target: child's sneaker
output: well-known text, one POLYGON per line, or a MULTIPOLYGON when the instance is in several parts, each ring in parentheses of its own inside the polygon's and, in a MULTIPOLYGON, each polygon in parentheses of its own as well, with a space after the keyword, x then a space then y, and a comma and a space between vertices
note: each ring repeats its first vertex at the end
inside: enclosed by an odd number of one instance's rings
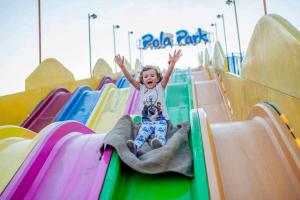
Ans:
POLYGON ((156 149, 162 147, 162 143, 156 138, 155 138, 151 141, 151 145, 152 149, 156 149))
POLYGON ((130 151, 135 155, 137 155, 137 149, 135 144, 133 140, 128 140, 127 143, 127 145, 130 151))

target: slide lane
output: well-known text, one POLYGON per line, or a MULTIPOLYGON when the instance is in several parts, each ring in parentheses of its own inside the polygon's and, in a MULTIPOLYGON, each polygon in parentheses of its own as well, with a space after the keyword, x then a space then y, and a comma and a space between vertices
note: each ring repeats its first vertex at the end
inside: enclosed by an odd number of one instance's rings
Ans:
MULTIPOLYGON (((24 145, 27 150, 32 152, 27 152, 27 159, 26 159, 5 189, 1 194, 0 199, 17 199, 28 198, 33 199, 35 194, 31 193, 27 191, 33 191, 35 184, 33 182, 39 180, 39 175, 42 170, 46 160, 52 159, 49 155, 58 152, 54 151, 58 142, 63 142, 65 137, 72 137, 71 133, 76 132, 80 134, 90 134, 94 132, 78 122, 72 121, 67 122, 55 122, 48 126, 39 134, 31 140, 27 141, 29 144, 24 145)), ((55 174, 60 173, 60 171, 56 171, 55 174)), ((13 156, 12 154, 9 155, 13 156)))
POLYGON ((116 82, 117 83, 115 83, 117 88, 121 88, 124 83, 125 79, 124 75, 123 77, 122 75, 116 82))
POLYGON ((220 123, 210 124, 207 115, 203 109, 198 110, 201 126, 202 137, 204 145, 209 184, 212 199, 288 199, 292 200, 300 199, 300 152, 290 132, 284 123, 280 119, 279 115, 267 104, 257 104, 252 110, 249 115, 248 120, 229 123, 220 123))
MULTIPOLYGON (((193 153, 195 157, 194 163, 196 172, 193 180, 174 173, 154 175, 143 174, 132 170, 119 161, 118 156, 114 151, 100 196, 100 200, 107 199, 208 199, 209 195, 204 162, 203 151, 201 148, 201 141, 197 131, 199 127, 198 121, 193 120, 192 122, 191 145, 193 153)), ((174 124, 186 120, 190 120, 189 112, 192 107, 190 90, 190 82, 182 83, 181 80, 175 80, 175 83, 168 86, 166 93, 166 98, 168 110, 171 119, 174 124)))
POLYGON ((84 124, 85 124, 98 101, 103 91, 103 89, 97 90, 98 91, 93 91, 90 87, 86 86, 81 86, 76 90, 74 94, 70 100, 66 105, 62 111, 57 117, 55 120, 56 121, 75 120, 84 124))
POLYGON ((6 125, 8 126, 1 126, 0 129, 0 192, 2 191, 11 179, 21 163, 23 162, 23 158, 27 156, 28 152, 27 147, 28 141, 36 135, 36 133, 30 130, 21 127, 15 126, 6 125))
POLYGON ((31 138, 35 136, 36 134, 35 132, 18 126, 10 125, 3 125, 5 126, 0 126, 0 140, 2 140, 11 137, 31 138))
POLYGON ((113 83, 112 85, 111 83, 106 85, 104 89, 103 94, 94 109, 91 115, 92 115, 87 122, 87 126, 92 128, 94 130, 99 133, 105 133, 111 130, 112 128, 120 117, 124 114, 127 104, 130 93, 130 88, 117 88, 113 83))
MULTIPOLYGON (((1 144, 1 149, 7 148, 2 152, 0 157, 2 165, 1 170, 1 184, 0 191, 2 191, 12 178, 25 159, 26 159, 31 150, 41 138, 36 136, 36 134, 39 134, 26 129, 11 126, 11 128, 4 126, 0 128, 1 132, 0 138, 1 144), (15 160, 14 157, 19 158, 15 160), (13 167, 7 167, 11 165, 13 167), (6 139, 2 139, 6 137, 6 139)), ((67 90, 63 89, 59 89, 51 92, 48 96, 32 113, 32 114, 24 124, 30 125, 30 123, 34 124, 39 121, 41 121, 37 119, 42 115, 39 113, 47 113, 47 108, 51 108, 51 101, 55 101, 55 94, 62 92, 64 94, 67 90)), ((83 96, 86 91, 90 91, 91 90, 88 86, 84 86, 77 89, 69 102, 64 110, 60 115, 60 119, 68 116, 67 112, 73 111, 74 107, 72 107, 72 103, 73 104, 78 106, 77 101, 83 96)), ((45 134, 45 130, 39 132, 45 134)), ((99 98, 99 94, 93 96, 96 96, 99 98)), ((87 115, 88 115, 92 112, 90 111, 87 115)), ((91 104, 93 101, 88 102, 91 104)))
POLYGON ((257 104, 252 110, 249 115, 248 120, 242 121, 232 122, 232 116, 227 101, 224 97, 221 90, 220 84, 217 79, 211 80, 207 80, 206 71, 192 72, 194 86, 195 100, 197 103, 197 107, 201 107, 198 111, 199 120, 201 125, 201 135, 203 142, 211 199, 299 199, 300 191, 300 152, 288 128, 280 119, 279 112, 274 110, 275 107, 267 103, 257 104))
POLYGON ((137 115, 141 114, 139 112, 138 106, 140 95, 139 96, 139 91, 133 88, 131 90, 130 99, 129 97, 130 101, 129 100, 128 105, 126 109, 126 113, 130 115, 137 115))
MULTIPOLYGON (((24 140, 33 138, 36 134, 36 133, 30 130, 22 128, 22 127, 10 125, 5 125, 7 126, 1 126, 0 129, 0 152, 5 150, 9 145, 15 145, 15 144, 24 140)), ((3 161, 2 159, 1 162, 5 162, 3 158, 5 157, 2 157, 3 161)), ((0 173, 3 175, 4 175, 4 173, 0 173)), ((0 178, 2 179, 1 176, 0 178)), ((3 172, 2 170, 1 172, 3 172)))
MULTIPOLYGON (((83 199, 98 198, 100 190, 99 179, 104 176, 100 164, 106 160, 99 161, 100 155, 99 149, 103 141, 104 134, 92 134, 86 135, 70 132, 69 134, 56 141, 52 150, 51 151, 42 162, 40 170, 28 170, 32 168, 37 169, 37 161, 41 162, 41 159, 37 156, 41 156, 42 152, 36 152, 36 158, 31 158, 32 159, 31 163, 23 165, 21 170, 18 171, 23 177, 16 177, 14 184, 14 188, 17 188, 18 190, 8 187, 3 196, 19 197, 24 196, 30 199, 37 199, 44 198, 51 199, 78 198, 83 199), (30 187, 26 187, 26 185, 33 185, 30 187), (59 171, 60 176, 56 176, 59 171), (20 188, 25 188, 22 190, 18 189, 20 188)), ((120 90, 122 95, 119 97, 126 98, 125 92, 127 89, 128 97, 130 88, 126 89, 116 89, 113 84, 107 84, 114 87, 105 86, 102 97, 98 101, 107 101, 100 105, 100 107, 107 103, 109 104, 111 98, 115 98, 115 93, 119 92, 111 90, 120 90)), ((113 110, 107 110, 104 112, 119 112, 119 116, 114 115, 117 119, 123 114, 126 107, 127 99, 120 103, 116 103, 113 110)), ((104 114, 101 112, 93 112, 90 118, 97 118, 97 116, 93 116, 93 114, 98 115, 104 114)), ((50 140, 43 145, 45 148, 54 142, 50 140)), ((29 162, 30 158, 25 160, 29 162)))
POLYGON ((125 88, 130 87, 130 84, 128 80, 123 76, 121 76, 116 82, 117 89, 118 88, 125 88))
MULTIPOLYGON (((7 165, 1 168, 3 173, 0 174, 7 178, 1 178, 2 182, 1 183, 1 192, 11 179, 20 166, 26 158, 29 152, 40 139, 42 137, 38 137, 32 138, 37 134, 26 129, 18 128, 14 128, 12 132, 7 130, 11 130, 6 128, 2 130, 6 130, 1 132, 1 128, 0 129, 1 134, 0 139, 3 139, 6 134, 8 138, 4 140, 1 140, 2 147, 10 145, 14 143, 18 143, 7 150, 2 154, 5 155, 1 157, 1 160, 7 157, 12 161, 7 163, 14 162, 14 167, 10 168, 6 167, 7 165), (24 135, 28 138, 26 142, 22 142, 25 140, 18 133, 20 129, 25 131, 28 134, 24 135), (21 158, 14 161, 10 155, 14 155, 21 158), (23 153, 24 148, 29 150, 23 153), (14 154, 13 154, 9 151, 14 151, 14 154)), ((81 97, 83 93, 91 89, 85 86, 78 88, 72 97, 72 103, 76 104, 76 101, 81 97)), ((72 107, 69 101, 69 105, 61 114, 60 119, 65 118, 68 111, 73 111, 72 107)), ((73 119, 79 120, 79 118, 73 116, 73 119)), ((90 98, 89 103, 90 104, 93 102, 90 98)), ((90 111, 91 112, 87 113, 87 117, 92 112, 90 111)), ((93 96, 99 96, 101 95, 97 94, 93 96)), ((94 98, 94 101, 97 101, 97 98, 94 98)), ((88 108, 92 109, 91 106, 88 108)), ((46 131, 41 131, 44 133, 46 131)), ((5 162, 0 162, 4 164, 5 162)), ((95 92, 98 93, 100 92, 95 92)), ((87 110, 89 109, 84 109, 87 110)))
MULTIPOLYGON (((1 146, 2 152, 0 157, 1 159, 1 184, 0 191, 2 191, 9 182, 32 149, 37 142, 41 138, 36 136, 37 133, 20 127, 10 126, 2 126, 0 129, 1 134, 0 136, 1 146)), ((41 128, 48 123, 53 120, 51 114, 55 115, 64 104, 64 101, 68 99, 71 94, 66 90, 61 88, 52 91, 35 109, 28 118, 24 121, 22 125, 28 128, 32 128, 37 130, 41 128), (51 112, 47 112, 50 110, 53 109, 51 112), (46 118, 48 120, 42 120, 46 118), (44 117, 46 116, 51 118, 44 117)))
POLYGON ((49 129, 49 127, 44 128, 39 135, 27 129, 19 127, 14 127, 10 126, 10 127, 5 126, 0 128, 1 135, 7 134, 5 138, 1 136, 0 145, 0 184, 1 182, 0 188, 1 196, 3 191, 9 182, 14 176, 16 172, 30 153, 33 148, 43 136, 49 129), (9 131, 13 134, 8 135, 9 131))
POLYGON ((227 101, 224 97, 219 86, 219 82, 215 79, 213 80, 199 81, 195 81, 193 85, 194 85, 194 88, 196 99, 195 101, 198 109, 200 107, 203 108, 206 112, 210 113, 208 115, 208 119, 210 123, 213 123, 228 122, 232 121, 232 115, 226 102, 227 101))
POLYGON ((59 88, 54 90, 50 92, 46 98, 38 105, 30 115, 20 126, 31 130, 35 132, 38 132, 43 128, 53 122, 58 113, 71 97, 73 95, 69 91, 63 88, 59 88))
MULTIPOLYGON (((31 198, 36 199, 44 198, 53 199, 75 198, 84 199, 94 199, 98 197, 99 193, 98 180, 101 175, 100 162, 100 153, 99 149, 105 134, 94 134, 92 135, 87 135, 77 136, 73 138, 69 138, 67 142, 61 141, 56 145, 56 151, 53 151, 43 167, 38 179, 36 179, 32 188, 27 193, 31 198), (61 176, 57 177, 57 171, 61 171, 61 176), (56 188, 52 186, 56 184, 56 188)), ((87 103, 94 104, 101 102, 103 98, 94 98, 90 99, 91 96, 100 96, 96 92, 88 91, 90 94, 88 98, 83 97, 81 102, 77 100, 74 102, 79 102, 77 106, 71 103, 72 106, 67 113, 71 113, 66 118, 73 118, 80 121, 85 122, 88 120, 82 121, 82 114, 77 115, 78 111, 89 110, 90 106, 86 107, 87 103), (99 101, 92 101, 97 99, 99 101)), ((108 96, 108 87, 104 86, 101 90, 102 97, 108 96)), ((86 112, 86 117, 94 118, 93 114, 86 112)), ((101 113, 94 112, 95 116, 101 113)))
POLYGON ((97 88, 97 90, 93 91, 90 87, 86 86, 82 86, 77 89, 72 97, 61 112, 56 118, 55 121, 75 120, 84 124, 86 124, 87 121, 91 113, 98 101, 103 91, 105 85, 109 83, 112 83, 112 79, 109 77, 104 77, 99 84, 97 88))
POLYGON ((114 82, 111 77, 105 76, 102 80, 97 87, 96 91, 97 90, 99 90, 103 88, 105 84, 111 83, 115 83, 114 82))
MULTIPOLYGON (((44 100, 34 109, 30 115, 21 125, 23 127, 34 131, 38 133, 41 129, 53 122, 58 120, 55 120, 59 117, 58 116, 61 111, 65 106, 69 100, 73 98, 74 100, 74 95, 79 95, 80 97, 80 93, 85 91, 83 90, 88 88, 86 87, 88 86, 83 86, 79 88, 73 93, 71 93, 67 90, 63 88, 56 89, 52 90, 44 100)), ((99 84, 98 88, 100 89, 107 83, 112 82, 111 78, 109 77, 104 77, 99 84)), ((79 97, 77 96, 77 97, 75 99, 79 97)))
POLYGON ((190 77, 190 71, 188 70, 181 70, 179 69, 174 72, 173 73, 171 78, 172 82, 173 83, 188 82, 190 78, 189 75, 190 77))
MULTIPOLYGON (((76 144, 76 140, 68 144, 62 145, 57 147, 61 153, 57 155, 53 155, 54 159, 50 161, 43 166, 43 170, 46 171, 45 174, 39 174, 43 179, 35 183, 36 188, 35 191, 32 190, 28 192, 34 194, 34 199, 45 197, 52 199, 76 198, 83 199, 94 199, 98 198, 101 186, 101 176, 103 180, 105 173, 103 170, 103 163, 107 162, 105 155, 104 154, 99 162, 100 156, 99 148, 105 135, 106 134, 94 134, 90 140, 90 145, 86 144, 79 156, 76 152, 70 155, 69 151, 72 151, 72 144, 77 152, 78 147, 76 144), (68 162, 64 168, 65 172, 58 178, 56 172, 62 170, 61 167, 62 161, 73 159, 73 162, 68 162), (59 190, 51 186, 55 184, 59 186, 56 187, 64 188, 59 190), (46 195, 50 192, 53 195, 46 195), (70 171, 69 169, 75 169, 70 171)), ((116 121, 125 112, 126 104, 130 89, 129 88, 123 89, 118 89, 112 84, 107 84, 104 89, 102 94, 98 102, 87 123, 87 126, 94 130, 98 133, 103 131, 102 126, 98 126, 99 122, 105 124, 105 128, 110 130, 114 124, 110 123, 110 124, 105 121, 112 120, 116 121), (113 109, 108 109, 102 108, 110 105, 112 99, 120 101, 117 103, 113 104, 113 109), (111 116, 112 118, 104 119, 99 115, 111 116), (116 93, 120 93, 116 98, 116 93)), ((77 140, 82 142, 85 138, 78 138, 77 140)))

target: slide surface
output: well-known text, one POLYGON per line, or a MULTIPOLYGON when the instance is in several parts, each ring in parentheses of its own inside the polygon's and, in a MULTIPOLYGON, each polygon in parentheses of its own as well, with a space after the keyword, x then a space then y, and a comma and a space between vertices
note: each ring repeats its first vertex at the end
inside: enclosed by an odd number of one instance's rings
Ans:
POLYGON ((217 80, 209 80, 205 81, 200 81, 194 82, 194 88, 195 94, 197 97, 195 101, 197 106, 197 108, 202 108, 207 112, 209 113, 208 118, 209 122, 211 123, 215 123, 228 122, 232 121, 232 117, 230 112, 227 106, 226 101, 223 96, 217 80))
POLYGON ((300 151, 285 124, 284 125, 276 113, 269 105, 263 104, 257 104, 252 110, 248 120, 238 122, 209 124, 205 113, 203 109, 198 110, 201 123, 201 128, 204 145, 208 177, 213 199, 288 199, 295 200, 300 198, 300 151))
POLYGON ((38 132, 43 128, 53 122, 58 113, 71 97, 72 95, 69 91, 63 88, 59 88, 61 89, 56 89, 50 92, 46 98, 38 105, 30 115, 20 126, 31 130, 35 132, 38 132))
POLYGON ((36 133, 32 131, 18 126, 10 125, 6 125, 4 126, 0 126, 0 140, 7 138, 14 137, 31 138, 35 136, 36 134, 36 133))
MULTIPOLYGON (((69 121, 67 122, 57 122, 50 125, 46 127, 43 131, 30 141, 29 140, 26 149, 31 150, 27 158, 10 181, 10 182, 2 193, 0 199, 20 199, 26 197, 32 199, 36 194, 34 181, 39 181, 42 179, 39 176, 43 171, 45 164, 45 162, 54 158, 49 155, 57 152, 57 146, 56 146, 58 142, 64 142, 69 141, 65 138, 72 137, 72 132, 78 132, 82 134, 90 134, 94 132, 89 129, 80 123, 73 121, 69 121)), ((57 173, 61 173, 61 171, 55 171, 55 175, 58 179, 57 173)), ((65 165, 59 166, 61 167, 65 165)))
MULTIPOLYGON (((101 168, 106 160, 100 158, 100 153, 99 148, 101 147, 104 134, 83 134, 75 128, 74 125, 68 125, 72 130, 64 132, 64 135, 56 131, 47 134, 53 135, 46 141, 41 140, 36 146, 40 146, 40 151, 33 151, 19 170, 7 188, 1 196, 1 198, 11 197, 16 199, 22 196, 31 199, 42 199, 40 198, 55 199, 75 198, 86 199, 94 199, 98 198, 101 186, 100 180, 104 178, 105 173, 101 168), (57 138, 55 135, 61 135, 57 138), (56 176, 58 172, 60 175, 56 176)), ((124 113, 127 101, 126 96, 129 97, 129 88, 125 89, 117 89, 113 84, 109 84, 103 91, 103 96, 100 98, 95 110, 90 117, 95 124, 103 122, 97 122, 98 116, 110 112, 114 112, 113 116, 117 119, 124 113), (110 104, 112 98, 116 97, 114 93, 120 92, 121 96, 117 99, 120 103, 115 103, 113 109, 105 109, 99 113, 99 105, 103 105, 110 104)), ((96 131, 98 127, 92 127, 92 124, 87 124, 96 131)), ((80 105, 77 109, 81 109, 80 105)), ((74 109, 67 109, 72 111, 74 109)), ((59 125, 52 125, 56 127, 59 125)), ((113 127, 107 127, 111 129, 113 127)), ((109 126, 109 124, 104 125, 109 126)))
POLYGON ((74 93, 74 94, 62 111, 57 117, 55 120, 56 121, 75 120, 84 124, 85 124, 98 101, 101 95, 103 90, 97 91, 92 91, 91 87, 85 86, 80 86, 74 93))
POLYGON ((1 139, 0 142, 1 149, 0 154, 0 180, 1 182, 0 189, 1 194, 5 188, 11 179, 12 179, 19 168, 30 153, 33 148, 38 142, 42 138, 43 138, 46 133, 51 126, 45 128, 38 134, 26 129, 19 127, 9 127, 10 130, 6 130, 5 126, 3 131, 6 133, 9 132, 15 132, 8 137, 1 139), (18 134, 19 131, 22 134, 18 134))
POLYGON ((130 84, 128 80, 123 76, 119 78, 116 82, 117 89, 118 88, 126 88, 130 86, 130 84))
POLYGON ((133 88, 132 87, 131 92, 128 104, 126 111, 127 114, 134 115, 140 115, 138 106, 140 98, 139 91, 133 88))
POLYGON ((103 88, 105 84, 111 83, 115 82, 110 78, 112 77, 105 76, 102 80, 97 87, 98 88, 95 90, 99 90, 103 88))
POLYGON ((103 94, 99 100, 93 111, 92 115, 87 122, 87 126, 92 128, 94 130, 99 133, 105 133, 112 129, 112 128, 119 118, 119 117, 123 115, 126 109, 127 104, 130 93, 130 88, 116 88, 115 84, 109 83, 104 88, 103 94))
MULTIPOLYGON (((30 115, 21 125, 23 127, 34 131, 38 133, 44 127, 55 121, 64 121, 62 120, 57 120, 65 118, 73 119, 69 116, 65 116, 67 112, 71 115, 75 113, 68 112, 72 107, 75 103, 74 101, 83 97, 80 95, 87 96, 88 100, 86 106, 85 104, 84 110, 88 110, 86 112, 90 113, 98 99, 101 94, 92 94, 90 98, 88 94, 80 94, 92 89, 86 86, 82 86, 77 89, 74 93, 70 93, 69 91, 63 88, 56 89, 50 92, 46 98, 34 109, 30 115), (64 109, 64 113, 59 113, 64 109), (63 107, 67 105, 67 109, 63 107), (71 103, 70 101, 71 98, 71 103)), ((100 89, 106 84, 112 82, 112 79, 109 77, 105 77, 99 82, 98 88, 100 89)), ((83 121, 88 119, 83 117, 82 121, 83 121)))
MULTIPOLYGON (((10 137, 5 139, 6 140, 1 140, 2 148, 6 147, 5 151, 2 151, 1 160, 3 167, 1 167, 1 177, 3 176, 1 183, 1 192, 14 175, 14 174, 22 164, 27 157, 33 147, 39 142, 42 137, 35 136, 36 133, 32 134, 29 130, 18 128, 13 128, 11 129, 5 128, 2 134, 1 139, 5 134, 10 137), (21 135, 19 134, 20 130, 27 132, 21 135), (13 167, 7 167, 11 165, 13 167)), ((33 111, 31 115, 23 124, 32 127, 37 127, 41 128, 48 123, 54 120, 55 115, 56 115, 63 104, 60 103, 62 99, 66 100, 71 94, 67 90, 63 89, 58 89, 52 91, 44 101, 33 111), (43 120, 46 116, 50 116, 49 120, 43 120), (45 123, 40 124, 41 120, 45 123), (53 110, 49 112, 49 109, 55 109, 53 110), (51 113, 54 115, 51 117, 51 113)), ((87 91, 92 90, 88 87, 84 86, 76 90, 70 101, 67 105, 63 112, 57 118, 65 118, 69 116, 68 113, 75 113, 80 109, 86 113, 87 118, 91 112, 92 106, 86 106, 93 104, 93 101, 95 105, 101 93, 99 91, 92 94, 90 96, 86 95, 87 91), (87 97, 85 96, 91 97, 85 105, 84 109, 81 109, 80 105, 82 97, 87 97)), ((70 117, 70 119, 74 119, 78 121, 83 120, 80 118, 70 117)), ((46 134, 44 129, 41 133, 46 134)))
POLYGON ((15 126, 1 126, 0 129, 0 193, 1 193, 12 177, 28 153, 27 148, 28 141, 36 135, 36 133, 30 130, 21 127, 15 126))
POLYGON ((77 89, 74 93, 72 97, 63 109, 60 114, 56 117, 55 121, 75 120, 84 124, 86 124, 87 121, 90 115, 98 101, 103 91, 105 85, 109 83, 112 83, 112 79, 109 77, 104 77, 99 84, 96 91, 92 91, 91 87, 86 86, 82 86, 77 89))
MULTIPOLYGON (((201 199, 199 198, 208 199, 208 194, 207 181, 203 180, 199 181, 201 176, 199 176, 197 172, 197 178, 191 179, 185 177, 174 173, 153 175, 142 174, 130 169, 120 162, 118 155, 114 152, 101 193, 100 198, 101 200, 106 199, 201 199), (204 186, 199 188, 197 185, 204 186)), ((172 122, 175 124, 182 121, 190 119, 189 112, 192 107, 191 102, 191 97, 189 93, 189 83, 176 83, 176 79, 174 84, 168 86, 166 93, 168 111, 172 122), (173 101, 175 97, 177 101, 173 101)), ((201 165, 205 170, 203 155, 201 152, 197 152, 197 157, 195 160, 197 168, 201 165), (200 160, 199 157, 202 157, 202 165, 200 160)), ((192 146, 194 155, 196 148, 192 146)), ((193 140, 192 144, 195 145, 196 140, 193 140)), ((197 136, 196 131, 192 134, 197 136)), ((204 178, 206 177, 204 169, 204 178)))
POLYGON ((233 122, 224 97, 222 94, 220 84, 217 80, 202 80, 193 82, 196 93, 195 100, 200 108, 198 112, 200 123, 205 155, 205 159, 210 189, 211 199, 300 199, 300 152, 288 127, 280 118, 281 117, 271 104, 264 103, 256 105, 249 114, 248 120, 233 122))

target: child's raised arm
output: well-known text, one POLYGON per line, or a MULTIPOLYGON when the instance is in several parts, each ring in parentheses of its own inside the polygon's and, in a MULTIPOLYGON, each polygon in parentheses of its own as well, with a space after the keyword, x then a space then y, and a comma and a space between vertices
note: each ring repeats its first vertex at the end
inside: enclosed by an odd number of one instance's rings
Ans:
POLYGON ((168 82, 173 70, 176 63, 182 55, 182 51, 180 50, 175 50, 173 54, 173 57, 170 53, 169 56, 169 65, 167 70, 161 82, 162 87, 165 88, 167 86, 168 82))
POLYGON ((138 91, 140 87, 140 83, 135 80, 130 74, 126 68, 124 62, 124 56, 116 55, 118 56, 115 56, 114 60, 118 65, 122 71, 124 75, 134 88, 138 89, 138 91))

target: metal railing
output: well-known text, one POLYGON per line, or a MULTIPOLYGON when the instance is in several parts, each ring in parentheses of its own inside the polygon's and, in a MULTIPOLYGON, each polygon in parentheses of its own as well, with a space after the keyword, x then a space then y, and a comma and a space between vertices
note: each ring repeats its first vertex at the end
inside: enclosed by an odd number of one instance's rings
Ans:
POLYGON ((228 65, 228 72, 238 75, 240 75, 242 62, 244 57, 244 53, 241 54, 237 53, 232 53, 226 56, 228 65))

